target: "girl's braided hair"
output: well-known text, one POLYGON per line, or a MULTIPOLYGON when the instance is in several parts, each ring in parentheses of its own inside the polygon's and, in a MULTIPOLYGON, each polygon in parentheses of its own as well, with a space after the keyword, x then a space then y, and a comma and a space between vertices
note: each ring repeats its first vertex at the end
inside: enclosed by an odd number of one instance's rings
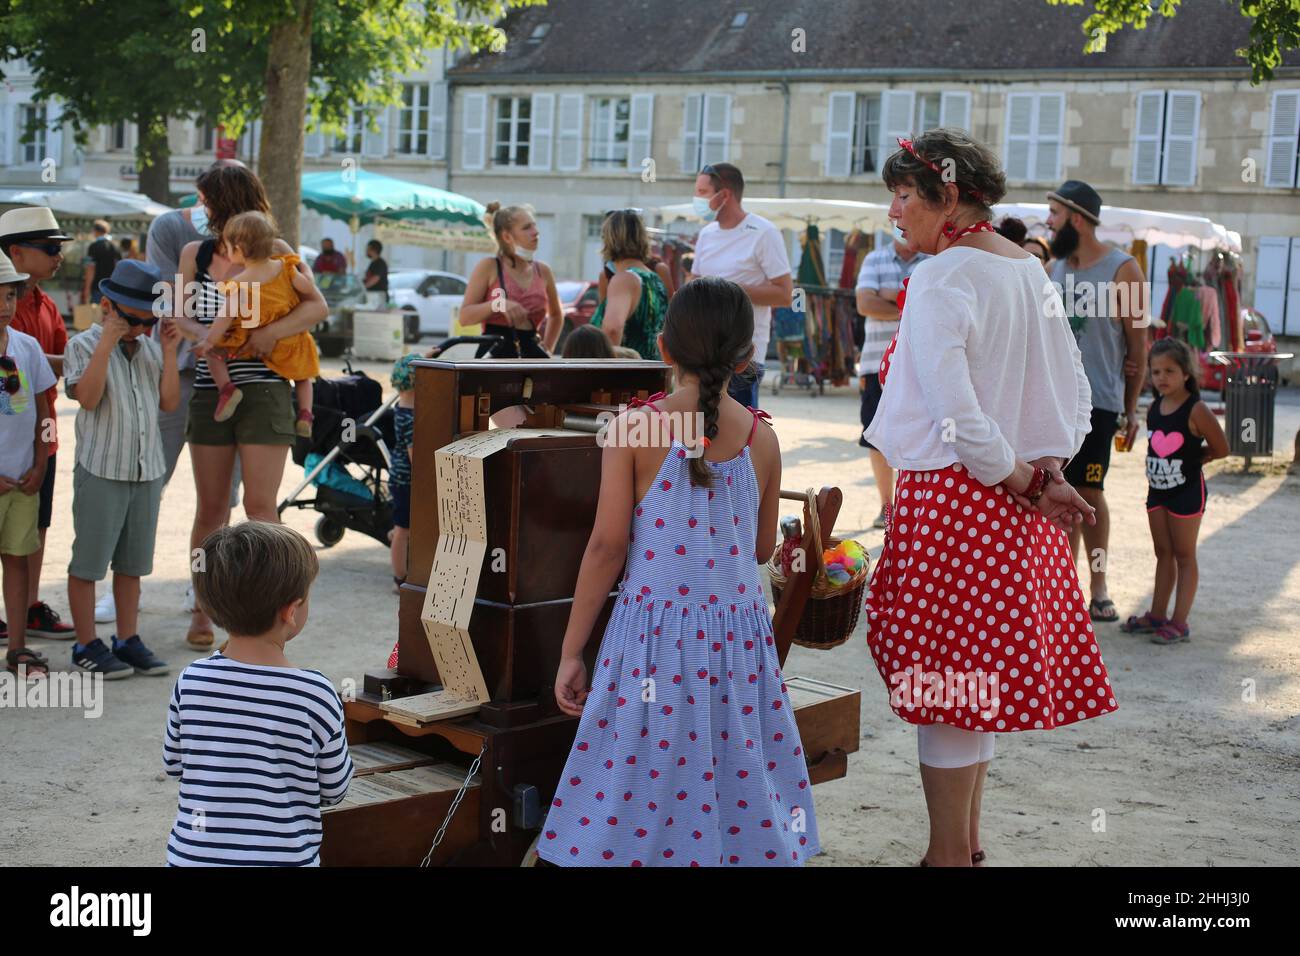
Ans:
MULTIPOLYGON (((750 358, 754 328, 753 307, 744 291, 735 283, 716 277, 705 277, 693 281, 682 287, 671 300, 663 329, 664 346, 672 359, 682 370, 696 376, 699 382, 699 409, 704 421, 703 436, 711 441, 717 435, 720 400, 733 370, 750 358)), ((690 476, 697 485, 708 487, 712 484, 712 474, 702 454, 690 460, 690 476)))

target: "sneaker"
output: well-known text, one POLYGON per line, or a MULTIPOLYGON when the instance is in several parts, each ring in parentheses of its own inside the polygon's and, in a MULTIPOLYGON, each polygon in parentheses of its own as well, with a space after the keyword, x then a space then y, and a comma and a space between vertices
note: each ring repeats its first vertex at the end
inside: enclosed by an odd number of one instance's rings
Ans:
POLYGON ((29 609, 27 628, 27 633, 32 636, 58 640, 71 640, 75 638, 75 629, 72 625, 62 622, 59 614, 43 601, 39 601, 29 609))
POLYGON ((116 615, 115 602, 113 593, 110 589, 95 605, 94 619, 96 623, 109 623, 115 621, 116 615))
POLYGON ((213 417, 214 421, 221 422, 229 420, 233 415, 243 396, 242 391, 231 383, 220 389, 218 400, 213 417))
POLYGON ((83 648, 80 644, 74 645, 72 653, 72 663, 75 668, 84 672, 102 675, 104 680, 116 680, 131 677, 135 672, 133 666, 119 659, 100 639, 97 638, 83 648))
POLYGON ((117 659, 133 668, 136 673, 148 675, 162 675, 168 673, 170 667, 154 655, 144 644, 139 636, 135 635, 123 642, 113 637, 113 654, 117 659))
POLYGON ((183 611, 187 613, 193 613, 197 608, 196 600, 192 583, 187 588, 183 602, 183 611))

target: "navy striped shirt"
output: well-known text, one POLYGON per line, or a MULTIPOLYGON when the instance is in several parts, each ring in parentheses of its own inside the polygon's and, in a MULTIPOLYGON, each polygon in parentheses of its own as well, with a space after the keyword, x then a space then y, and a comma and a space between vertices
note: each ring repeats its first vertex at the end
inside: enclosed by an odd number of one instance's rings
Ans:
POLYGON ((178 813, 166 847, 168 866, 318 866, 321 837, 320 808, 341 801, 354 773, 344 731, 341 699, 326 677, 316 671, 240 663, 218 654, 188 665, 178 679, 170 701, 163 752, 165 773, 180 778, 178 813))
MULTIPOLYGON (((195 304, 195 320, 205 327, 211 326, 224 307, 225 299, 206 268, 197 267, 195 280, 200 286, 200 293, 195 304)), ((256 383, 278 383, 287 381, 272 371, 260 360, 252 358, 227 359, 226 365, 230 381, 237 386, 256 383)), ((217 387, 211 376, 206 359, 199 358, 196 364, 193 388, 203 390, 211 390, 217 387)))

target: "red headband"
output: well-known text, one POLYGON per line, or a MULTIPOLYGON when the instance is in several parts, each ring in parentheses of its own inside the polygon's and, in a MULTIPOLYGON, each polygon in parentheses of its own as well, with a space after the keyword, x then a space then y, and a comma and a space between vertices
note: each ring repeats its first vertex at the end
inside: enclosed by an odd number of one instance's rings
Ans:
MULTIPOLYGON (((917 160, 925 165, 941 177, 942 181, 947 182, 943 172, 937 164, 920 155, 914 147, 912 140, 899 137, 897 141, 900 147, 904 149, 917 160)), ((986 204, 983 194, 975 189, 968 187, 965 190, 970 197, 981 204, 986 204)), ((955 183, 961 191, 961 185, 955 183)))

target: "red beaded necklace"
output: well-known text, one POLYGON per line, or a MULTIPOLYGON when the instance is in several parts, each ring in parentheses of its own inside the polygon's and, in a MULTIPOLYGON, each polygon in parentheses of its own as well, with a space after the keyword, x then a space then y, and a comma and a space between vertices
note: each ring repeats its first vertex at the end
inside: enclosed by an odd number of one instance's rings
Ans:
POLYGON ((945 222, 941 232, 951 245, 966 235, 981 232, 996 232, 990 221, 984 220, 958 230, 953 222, 945 222))

